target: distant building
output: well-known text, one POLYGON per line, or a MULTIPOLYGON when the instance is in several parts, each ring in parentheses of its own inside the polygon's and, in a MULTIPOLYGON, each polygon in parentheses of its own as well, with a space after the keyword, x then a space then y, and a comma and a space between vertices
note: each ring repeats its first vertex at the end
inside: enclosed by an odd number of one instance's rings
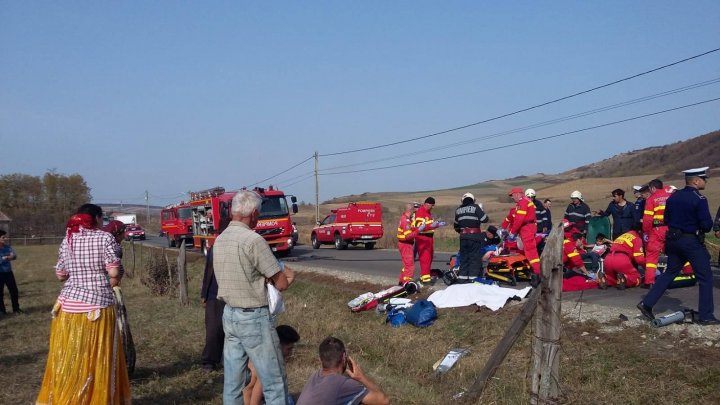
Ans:
POLYGON ((1 212, 0 213, 0 229, 5 230, 3 231, 9 232, 9 225, 11 221, 11 219, 5 214, 1 212))

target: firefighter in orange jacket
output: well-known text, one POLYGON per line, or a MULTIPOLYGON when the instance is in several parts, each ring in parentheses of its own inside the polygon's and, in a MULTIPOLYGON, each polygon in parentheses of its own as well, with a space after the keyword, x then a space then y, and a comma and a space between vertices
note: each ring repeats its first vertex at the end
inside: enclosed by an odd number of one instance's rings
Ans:
POLYGON ((583 235, 579 232, 575 232, 571 235, 567 235, 563 241, 563 265, 567 271, 573 272, 587 277, 591 277, 585 266, 582 256, 584 241, 583 235))
POLYGON ((663 182, 657 178, 648 183, 651 194, 645 203, 642 225, 644 239, 647 243, 646 250, 646 262, 644 280, 644 287, 649 288, 655 281, 657 267, 660 254, 664 249, 668 228, 665 224, 664 216, 666 201, 670 195, 663 187, 663 182))
POLYGON ((531 200, 525 196, 522 188, 515 187, 508 193, 516 203, 516 207, 512 208, 502 227, 509 233, 509 237, 513 237, 518 236, 523 244, 522 249, 524 254, 529 261, 534 273, 540 275, 540 262, 535 239, 537 231, 536 214, 535 206, 531 200))
POLYGON ((644 266, 646 262, 645 253, 643 247, 643 242, 638 231, 637 224, 633 229, 621 235, 613 241, 609 252, 604 259, 604 271, 605 275, 599 278, 600 288, 604 290, 608 286, 615 286, 619 289, 624 289, 627 287, 635 287, 639 285, 641 276, 637 269, 637 266, 644 266))
POLYGON ((432 197, 427 197, 422 206, 417 209, 411 228, 412 232, 417 232, 415 239, 420 265, 420 281, 423 283, 429 283, 431 280, 431 268, 434 252, 434 230, 446 224, 442 221, 438 222, 434 221, 431 212, 435 204, 435 199, 432 197))
POLYGON ((413 280, 415 271, 414 260, 414 243, 415 235, 412 230, 412 220, 414 208, 412 203, 405 204, 405 210, 399 220, 397 232, 398 246, 403 266, 400 273, 399 284, 403 285, 408 282, 413 280))

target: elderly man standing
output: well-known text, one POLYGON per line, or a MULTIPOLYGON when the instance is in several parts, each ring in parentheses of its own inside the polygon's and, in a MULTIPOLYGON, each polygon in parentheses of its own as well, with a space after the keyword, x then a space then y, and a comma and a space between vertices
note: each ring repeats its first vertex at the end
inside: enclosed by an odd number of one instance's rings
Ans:
POLYGON ((243 404, 242 392, 248 377, 248 358, 252 361, 263 385, 263 392, 267 404, 285 403, 288 390, 283 358, 278 336, 268 306, 266 279, 273 283, 279 291, 286 290, 293 275, 288 270, 282 271, 265 240, 253 230, 257 223, 263 199, 256 193, 251 191, 239 191, 232 200, 232 220, 226 229, 216 240, 213 249, 213 262, 218 285, 218 298, 226 303, 223 313, 223 324, 225 339, 223 352, 224 364, 223 404, 243 404))

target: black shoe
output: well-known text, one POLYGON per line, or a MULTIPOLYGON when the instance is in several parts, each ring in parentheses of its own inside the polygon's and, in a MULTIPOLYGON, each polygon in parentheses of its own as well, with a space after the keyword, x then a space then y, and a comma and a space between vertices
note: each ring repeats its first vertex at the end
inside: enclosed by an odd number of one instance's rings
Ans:
POLYGON ((651 321, 655 319, 655 317, 653 313, 652 308, 640 302, 641 303, 638 303, 636 307, 638 308, 644 317, 651 321))
POLYGON ((696 323, 702 326, 709 326, 716 325, 720 325, 720 320, 719 320, 715 318, 709 318, 711 319, 703 320, 698 320, 696 323))
POLYGON ((625 276, 620 273, 620 274, 617 275, 617 283, 616 288, 619 290, 625 290, 626 288, 627 281, 625 277, 625 276))
POLYGON ((18 310, 14 310, 13 312, 15 315, 24 314, 25 314, 25 311, 24 311, 20 309, 16 309, 18 310))
POLYGON ((604 273, 599 273, 597 279, 598 279, 599 287, 599 288, 603 290, 607 289, 607 281, 606 277, 604 273))

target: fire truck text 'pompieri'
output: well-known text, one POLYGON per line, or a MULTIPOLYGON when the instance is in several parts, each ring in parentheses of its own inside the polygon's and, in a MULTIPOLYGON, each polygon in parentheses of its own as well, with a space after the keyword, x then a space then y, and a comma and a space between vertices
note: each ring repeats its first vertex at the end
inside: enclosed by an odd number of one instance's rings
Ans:
POLYGON ((180 247, 181 241, 186 240, 188 244, 192 242, 193 231, 192 210, 190 203, 181 202, 166 207, 161 211, 160 220, 161 230, 167 239, 168 247, 180 247))
MULTIPOLYGON (((227 226, 232 219, 231 208, 232 200, 237 192, 226 192, 222 186, 211 189, 190 193, 191 199, 190 204, 192 211, 193 235, 194 246, 201 249, 205 253, 213 245, 216 238, 227 226)), ((265 238, 272 250, 280 256, 288 256, 294 246, 292 235, 292 227, 291 212, 296 214, 298 210, 295 196, 290 196, 291 202, 291 209, 289 209, 285 193, 270 186, 266 188, 253 188, 255 192, 262 197, 262 204, 258 222, 254 230, 265 238)))

